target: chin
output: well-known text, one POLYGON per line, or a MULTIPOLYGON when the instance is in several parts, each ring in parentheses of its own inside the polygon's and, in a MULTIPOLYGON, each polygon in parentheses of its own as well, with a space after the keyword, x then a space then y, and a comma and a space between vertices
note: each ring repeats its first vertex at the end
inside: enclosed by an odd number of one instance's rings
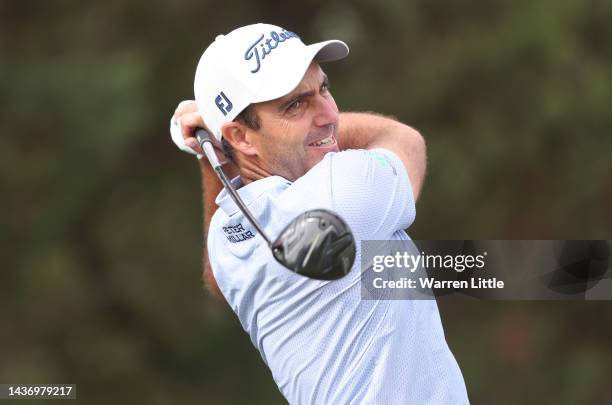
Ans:
POLYGON ((327 153, 333 152, 337 152, 339 151, 337 147, 335 148, 331 148, 327 150, 323 150, 311 151, 309 154, 308 161, 307 170, 309 170, 316 165, 321 162, 327 153))

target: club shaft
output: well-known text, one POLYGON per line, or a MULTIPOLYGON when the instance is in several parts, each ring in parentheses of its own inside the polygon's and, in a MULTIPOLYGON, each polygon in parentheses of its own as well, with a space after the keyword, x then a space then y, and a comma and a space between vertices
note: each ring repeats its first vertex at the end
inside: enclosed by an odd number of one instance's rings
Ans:
POLYGON ((262 227, 252 214, 237 192, 233 187, 223 170, 221 164, 216 157, 210 136, 204 129, 198 129, 196 132, 196 136, 210 163, 226 190, 228 191, 231 197, 241 211, 249 221, 257 230, 269 246, 271 246, 272 242, 264 231, 262 227))

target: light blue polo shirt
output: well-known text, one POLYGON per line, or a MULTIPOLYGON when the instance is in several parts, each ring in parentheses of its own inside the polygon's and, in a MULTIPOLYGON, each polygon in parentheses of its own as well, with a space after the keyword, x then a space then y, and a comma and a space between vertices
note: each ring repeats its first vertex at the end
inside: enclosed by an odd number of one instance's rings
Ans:
POLYGON ((233 182, 244 201, 273 240, 295 216, 311 209, 324 208, 336 212, 347 222, 357 241, 356 259, 352 271, 344 278, 334 281, 313 280, 293 273, 276 262, 265 242, 236 206, 224 189, 215 200, 219 207, 211 221, 208 239, 209 258, 218 286, 268 366, 280 390, 290 404, 468 404, 465 385, 459 368, 446 343, 435 300, 361 300, 360 240, 409 240, 405 231, 415 219, 415 205, 409 180, 404 165, 394 153, 384 149, 370 150, 351 150, 327 154, 322 161, 293 183, 279 176, 271 176, 243 186, 237 177, 233 182))

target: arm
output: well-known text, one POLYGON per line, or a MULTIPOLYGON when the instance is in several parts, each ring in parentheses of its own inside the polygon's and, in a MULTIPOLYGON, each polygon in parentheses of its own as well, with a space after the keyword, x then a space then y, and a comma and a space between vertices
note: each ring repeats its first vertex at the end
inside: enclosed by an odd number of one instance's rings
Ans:
MULTIPOLYGON (((372 113, 340 113, 339 121, 338 142, 341 150, 350 149, 361 149, 384 148, 389 149, 398 155, 406 167, 413 189, 415 200, 418 196, 422 185, 425 172, 425 146, 423 138, 416 130, 389 118, 372 113)), ((203 228, 205 241, 207 237, 211 218, 218 207, 215 203, 215 198, 222 189, 222 185, 206 159, 201 159, 199 163, 202 180, 203 218, 203 228)), ((179 104, 174 117, 181 117, 181 130, 186 144, 198 152, 203 153, 193 136, 194 128, 204 126, 201 116, 197 112, 195 102, 179 104)), ((217 297, 221 296, 209 262, 205 242, 203 256, 203 279, 207 288, 217 297)), ((229 163, 224 169, 230 178, 238 174, 237 168, 229 163)))
MULTIPOLYGON (((206 158, 202 157, 198 162, 201 175, 203 210, 203 236, 204 240, 203 247, 203 281, 206 288, 217 298, 221 298, 221 294, 213 274, 211 266, 208 259, 207 246, 207 239, 210 222, 214 213, 218 207, 215 203, 216 197, 223 188, 222 184, 206 158)), ((181 102, 174 114, 175 119, 180 118, 180 129, 185 145, 193 150, 190 152, 204 153, 193 135, 195 128, 200 127, 205 128, 202 118, 197 111, 197 107, 194 101, 181 102)), ((224 170, 229 177, 232 178, 238 175, 238 170, 230 161, 224 165, 224 170)), ((220 161, 224 161, 220 145, 214 145, 220 161)))
POLYGON ((214 213, 218 207, 215 203, 216 197, 223 187, 213 170, 211 165, 204 158, 199 160, 202 188, 203 214, 203 233, 204 237, 203 250, 203 279, 205 287, 216 297, 220 298, 221 294, 213 274, 211 266, 208 259, 207 246, 207 239, 210 222, 214 213))
POLYGON ((410 180, 415 201, 417 201, 423 184, 426 168, 426 150, 425 141, 418 131, 393 119, 373 113, 341 113, 339 121, 338 141, 340 150, 351 149, 366 149, 383 148, 392 151, 402 160, 410 180))

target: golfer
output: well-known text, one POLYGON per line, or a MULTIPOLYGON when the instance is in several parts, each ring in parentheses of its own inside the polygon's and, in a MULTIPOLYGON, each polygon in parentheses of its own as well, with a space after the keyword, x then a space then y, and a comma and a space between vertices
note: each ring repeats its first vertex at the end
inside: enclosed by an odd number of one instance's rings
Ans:
POLYGON ((210 286, 219 290, 236 314, 269 368, 280 390, 290 404, 468 404, 465 385, 459 368, 446 343, 435 300, 362 300, 360 285, 360 240, 410 240, 405 231, 415 219, 415 207, 423 182, 426 164, 424 139, 415 129, 377 114, 340 113, 330 91, 330 82, 320 64, 347 57, 348 47, 337 39, 306 46, 295 33, 269 24, 252 24, 217 37, 202 55, 197 68, 194 85, 196 102, 181 102, 172 120, 171 131, 174 142, 183 150, 202 153, 193 136, 196 127, 205 127, 214 137, 227 162, 224 167, 237 191, 269 235, 278 235, 293 218, 307 210, 321 208, 336 212, 349 226, 357 242, 356 261, 350 274, 336 281, 319 281, 293 273, 275 261, 269 248, 222 187, 204 158, 200 162, 203 179, 205 227, 209 264, 204 267, 210 286))

